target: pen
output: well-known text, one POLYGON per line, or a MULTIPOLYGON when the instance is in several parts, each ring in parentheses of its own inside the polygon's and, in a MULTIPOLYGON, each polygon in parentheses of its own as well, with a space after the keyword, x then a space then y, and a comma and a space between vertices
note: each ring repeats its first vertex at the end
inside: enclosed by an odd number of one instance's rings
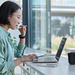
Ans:
MULTIPOLYGON (((22 27, 20 27, 15 28, 18 29, 22 27)), ((28 25, 25 25, 25 29, 27 26, 28 25)))
POLYGON ((40 55, 37 57, 41 57, 45 56, 45 54, 44 55, 40 55))

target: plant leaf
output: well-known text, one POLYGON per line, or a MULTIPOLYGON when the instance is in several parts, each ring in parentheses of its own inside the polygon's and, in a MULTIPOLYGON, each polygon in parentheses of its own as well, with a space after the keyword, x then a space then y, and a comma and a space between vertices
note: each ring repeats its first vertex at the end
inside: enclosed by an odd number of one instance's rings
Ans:
POLYGON ((16 37, 12 37, 15 39, 16 39, 16 37))

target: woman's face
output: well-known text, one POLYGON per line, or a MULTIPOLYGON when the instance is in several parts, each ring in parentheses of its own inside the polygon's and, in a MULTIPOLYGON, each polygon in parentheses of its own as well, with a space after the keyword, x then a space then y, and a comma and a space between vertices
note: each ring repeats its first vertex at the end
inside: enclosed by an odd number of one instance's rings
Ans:
POLYGON ((14 13, 13 12, 12 16, 9 16, 8 19, 10 23, 11 24, 7 26, 9 26, 9 28, 13 29, 13 30, 17 28, 18 24, 20 24, 21 16, 21 9, 19 9, 14 13))

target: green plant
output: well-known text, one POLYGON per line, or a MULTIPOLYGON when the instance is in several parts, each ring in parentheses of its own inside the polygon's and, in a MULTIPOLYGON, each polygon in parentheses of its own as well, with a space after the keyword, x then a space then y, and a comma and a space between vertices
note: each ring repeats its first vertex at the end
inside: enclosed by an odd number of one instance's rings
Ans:
POLYGON ((14 44, 15 45, 17 45, 16 37, 12 37, 14 38, 11 40, 14 44))
MULTIPOLYGON (((61 40, 63 36, 59 37, 60 36, 53 36, 55 35, 51 36, 51 49, 54 50, 58 50, 61 40)), ((64 36, 67 38, 65 45, 63 49, 64 50, 67 48, 75 48, 75 38, 73 37, 72 39, 72 37, 68 35, 64 36)))

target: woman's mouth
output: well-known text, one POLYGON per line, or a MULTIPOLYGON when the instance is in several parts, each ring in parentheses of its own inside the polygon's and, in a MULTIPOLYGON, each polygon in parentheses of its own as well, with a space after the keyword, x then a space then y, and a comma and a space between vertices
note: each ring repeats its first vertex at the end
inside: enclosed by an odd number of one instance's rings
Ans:
POLYGON ((18 25, 15 26, 18 27, 18 25))

